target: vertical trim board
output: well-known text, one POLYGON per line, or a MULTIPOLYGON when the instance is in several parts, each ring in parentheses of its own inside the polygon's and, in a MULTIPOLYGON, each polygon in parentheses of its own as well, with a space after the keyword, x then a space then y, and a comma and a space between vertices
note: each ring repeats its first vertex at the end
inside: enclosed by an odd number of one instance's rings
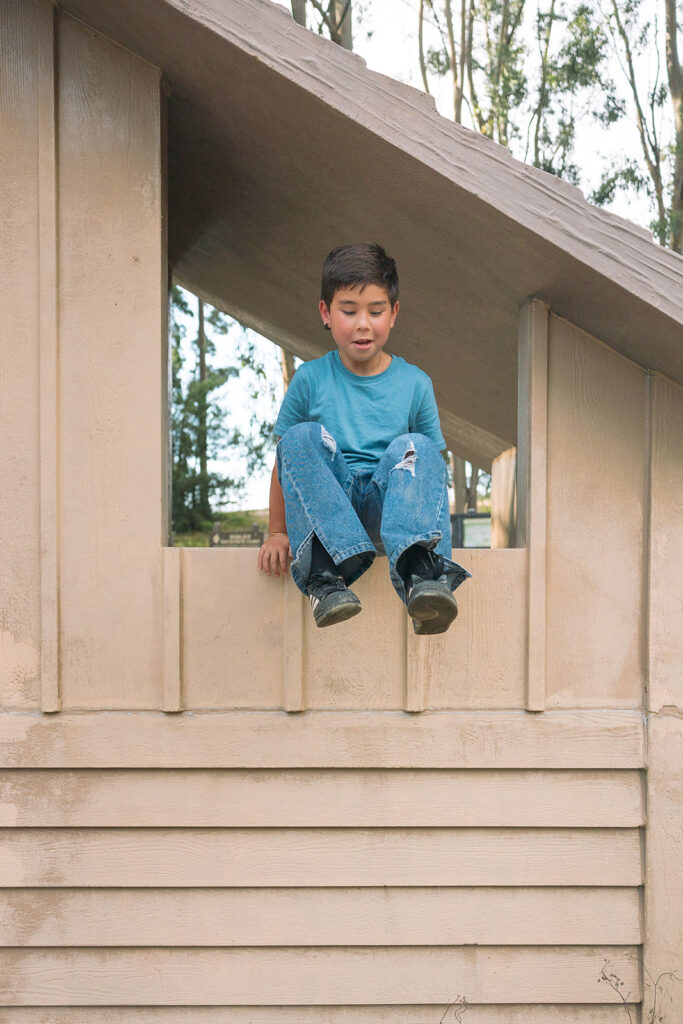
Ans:
POLYGON ((683 712, 683 633, 680 620, 680 610, 683 606, 683 498, 683 389, 668 379, 656 374, 650 377, 651 439, 650 467, 651 487, 647 588, 648 600, 647 618, 648 646, 646 667, 649 687, 647 707, 656 712, 667 707, 683 712))
POLYGON ((285 574, 282 584, 284 588, 283 649, 283 705, 286 712, 293 712, 304 710, 303 620, 303 604, 305 599, 288 574, 285 574))
POLYGON ((525 539, 528 563, 527 701, 526 710, 543 710, 545 705, 546 641, 546 527, 547 505, 547 395, 548 373, 548 305, 532 298, 521 308, 519 322, 519 339, 518 414, 519 418, 518 503, 518 540, 525 539))
POLYGON ((183 548, 162 548, 163 608, 163 710, 170 712, 182 710, 181 680, 182 676, 181 649, 181 637, 182 567, 183 548))
POLYGON ((38 64, 39 88, 38 117, 39 235, 40 404, 40 501, 41 545, 41 710, 47 712, 60 711, 59 602, 59 532, 58 509, 59 467, 59 393, 57 298, 57 199, 55 34, 57 21, 54 7, 41 3, 38 64))

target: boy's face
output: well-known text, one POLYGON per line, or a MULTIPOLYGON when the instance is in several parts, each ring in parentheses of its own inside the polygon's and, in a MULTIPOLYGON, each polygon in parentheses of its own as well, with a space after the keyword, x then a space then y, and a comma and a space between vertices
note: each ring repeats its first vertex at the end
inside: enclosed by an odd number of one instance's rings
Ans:
POLYGON ((368 284, 362 288, 358 286, 338 290, 333 297, 329 310, 324 300, 320 301, 319 307, 323 322, 329 325, 342 362, 350 371, 360 375, 373 375, 385 369, 389 362, 389 357, 382 351, 396 318, 399 308, 398 301, 392 309, 386 289, 374 284, 368 284))

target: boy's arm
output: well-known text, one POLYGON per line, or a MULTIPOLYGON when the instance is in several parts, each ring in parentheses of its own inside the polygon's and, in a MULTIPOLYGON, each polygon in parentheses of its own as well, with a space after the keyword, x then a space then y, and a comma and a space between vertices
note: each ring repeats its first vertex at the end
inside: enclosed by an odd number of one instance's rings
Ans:
POLYGON ((292 554, 286 527, 284 495, 277 474, 277 464, 273 469, 270 488, 269 511, 269 537, 259 550, 258 567, 269 575, 274 574, 278 576, 287 572, 288 559, 292 554))

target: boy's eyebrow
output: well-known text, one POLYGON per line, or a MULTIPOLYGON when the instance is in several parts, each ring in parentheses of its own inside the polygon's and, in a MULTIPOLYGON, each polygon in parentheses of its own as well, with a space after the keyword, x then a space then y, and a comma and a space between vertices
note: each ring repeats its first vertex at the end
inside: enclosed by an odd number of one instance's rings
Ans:
MULTIPOLYGON (((350 299, 344 300, 339 300, 339 305, 356 305, 358 301, 350 299)), ((387 300, 375 300, 368 304, 372 306, 381 305, 383 306, 387 304, 387 300)))

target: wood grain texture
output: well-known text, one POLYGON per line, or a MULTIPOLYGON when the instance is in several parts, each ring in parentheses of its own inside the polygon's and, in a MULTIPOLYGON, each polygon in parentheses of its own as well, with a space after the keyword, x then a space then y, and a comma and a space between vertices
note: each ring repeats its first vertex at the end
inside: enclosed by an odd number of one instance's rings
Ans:
POLYGON ((649 541, 648 604, 648 707, 656 712, 667 706, 683 711, 683 612, 683 473, 683 389, 655 374, 651 380, 651 454, 650 469, 651 491, 649 541))
POLYGON ((495 549, 502 548, 512 548, 517 546, 517 499, 516 486, 517 464, 517 448, 513 447, 503 452, 493 460, 491 471, 491 547, 495 549))
MULTIPOLYGON (((4 1010, 0 1006, 0 1024, 439 1024, 448 1005, 343 1006, 209 1007, 170 1006, 152 1007, 14 1007, 4 1010)), ((469 1004, 467 1010, 468 1024, 624 1024, 626 1010, 620 1005, 512 1005, 486 1006, 469 1004)), ((638 1007, 629 1003, 633 1021, 637 1021, 638 1007)))
POLYGON ((409 709, 521 706, 524 702, 525 652, 524 554, 517 550, 456 551, 453 556, 474 574, 458 591, 459 617, 444 637, 415 637, 410 622, 388 579, 387 560, 381 557, 354 586, 363 606, 362 614, 332 629, 317 630, 309 607, 289 581, 266 577, 256 571, 253 550, 185 549, 184 554, 183 621, 184 697, 188 708, 281 708, 292 685, 290 711, 301 708, 301 675, 305 681, 305 702, 307 709, 399 709, 406 704, 406 672, 410 691, 418 694, 409 709))
POLYGON ((160 713, 64 714, 47 722, 35 714, 0 715, 0 763, 6 767, 76 768, 81 767, 181 767, 516 768, 642 768, 645 764, 643 715, 634 711, 547 711, 541 718, 522 711, 471 711, 467 712, 428 712, 417 717, 395 712, 373 714, 312 712, 299 716, 265 712, 253 715, 229 711, 168 717, 160 713))
POLYGON ((646 373, 561 318, 551 315, 549 349, 547 593, 547 681, 549 706, 641 706, 643 674, 644 499, 646 484, 646 373))
POLYGON ((638 999, 640 985, 633 947, 493 947, 468 949, 431 947, 361 948, 309 948, 227 949, 50 950, 0 951, 0 999, 22 1005, 86 1003, 101 1004, 195 1003, 278 1004, 298 1003, 303 1005, 425 1002, 448 1003, 456 992, 467 991, 472 1002, 507 1003, 511 1001, 588 1003, 617 1001, 617 995, 596 980, 604 959, 611 959, 623 978, 627 989, 638 999))
POLYGON ((282 708, 285 649, 283 635, 285 587, 281 578, 269 577, 257 570, 257 550, 251 549, 186 548, 183 553, 182 636, 183 685, 185 706, 189 709, 222 707, 264 709, 282 708))
POLYGON ((59 547, 58 503, 60 458, 57 281, 57 201, 55 12, 50 6, 42 4, 39 49, 37 60, 39 78, 38 127, 39 283, 40 353, 40 468, 41 568, 40 602, 41 610, 41 709, 45 712, 58 711, 61 705, 60 682, 59 547))
POLYGON ((262 886, 299 886, 304 878, 309 886, 370 885, 588 885, 635 886, 643 881, 638 829, 483 829, 479 828, 305 829, 33 829, 5 830, 0 836, 0 886, 262 886))
MULTIPOLYGON (((676 978, 662 977, 656 1010, 662 1012, 664 1021, 683 1020, 683 973, 681 962, 683 947, 683 827, 683 716, 676 712, 650 715, 648 721, 648 757, 647 790, 648 826, 645 836, 646 875, 645 880, 645 939, 643 949, 643 960, 653 980, 663 973, 676 972, 676 978)), ((654 1012, 654 990, 651 981, 644 990, 644 1020, 649 1020, 654 1012)))
POLYGON ((396 709, 404 707, 405 673, 405 634, 407 614, 389 579, 387 558, 376 558, 372 566, 352 587, 362 603, 362 613, 332 628, 319 629, 315 626, 310 607, 305 610, 303 621, 303 651, 307 707, 312 708, 339 709, 396 709))
POLYGON ((0 574, 0 707, 7 709, 39 709, 41 696, 41 502, 40 369, 41 365, 40 282, 39 136, 38 111, 42 98, 38 54, 48 46, 53 11, 45 4, 23 0, 5 0, 0 11, 0 65, 2 69, 0 116, 3 125, 0 152, 0 195, 2 199, 2 272, 0 276, 0 503, 0 547, 2 563, 0 574))
POLYGON ((161 452, 167 440, 162 428, 160 304, 162 300, 161 241, 160 75, 156 68, 75 20, 58 12, 58 88, 57 92, 59 383, 61 457, 60 468, 60 563, 62 706, 159 708, 163 700, 162 586, 160 548, 160 512, 165 502, 161 452))
POLYGON ((544 709, 546 701, 546 566, 547 508, 548 410, 548 306, 535 299, 525 304, 520 311, 519 327, 518 398, 518 443, 519 457, 518 474, 520 541, 525 545, 527 558, 526 709, 539 711, 544 709))
POLYGON ((285 576, 282 582, 284 593, 283 647, 284 651, 283 682, 283 706, 286 711, 301 711, 305 706, 303 651, 303 616, 309 609, 308 603, 289 576, 285 576))
POLYGON ((408 649, 410 673, 419 681, 426 707, 436 709, 487 707, 523 707, 525 692, 525 644, 526 610, 524 597, 526 577, 525 554, 523 550, 490 550, 461 549, 453 551, 453 558, 472 573, 472 579, 465 582, 455 593, 460 613, 454 623, 443 636, 428 637, 409 636, 408 649))
POLYGON ((369 888, 214 889, 17 889, 4 891, 0 900, 0 946, 300 946, 502 945, 637 944, 642 941, 639 894, 636 888, 465 888, 428 887, 387 889, 369 888))
POLYGON ((161 548, 162 564, 163 608, 163 700, 162 707, 164 711, 179 711, 182 707, 181 624, 182 563, 183 555, 183 548, 161 548))
POLYGON ((513 826, 634 827, 645 823, 640 772, 472 770, 373 770, 357 769, 213 770, 16 770, 0 772, 0 826, 236 827, 463 826, 513 826))

